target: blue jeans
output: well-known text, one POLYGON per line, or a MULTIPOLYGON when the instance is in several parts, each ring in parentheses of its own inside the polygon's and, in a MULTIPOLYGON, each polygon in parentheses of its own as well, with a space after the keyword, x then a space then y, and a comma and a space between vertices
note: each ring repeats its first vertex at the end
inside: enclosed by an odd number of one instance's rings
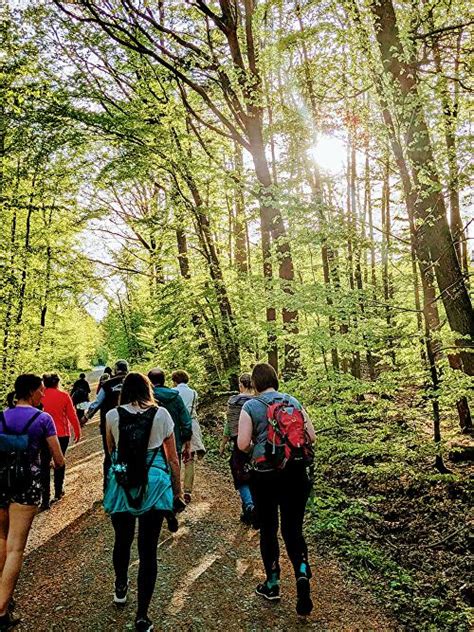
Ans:
POLYGON ((243 507, 245 509, 249 508, 254 506, 252 495, 250 490, 249 485, 246 484, 239 486, 238 491, 240 495, 243 507))

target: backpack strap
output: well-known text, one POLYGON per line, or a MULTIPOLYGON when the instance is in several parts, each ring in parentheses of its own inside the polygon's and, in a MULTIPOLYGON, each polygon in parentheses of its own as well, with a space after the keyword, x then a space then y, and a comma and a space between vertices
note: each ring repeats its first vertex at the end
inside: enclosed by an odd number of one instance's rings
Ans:
POLYGON ((193 417, 195 403, 197 396, 197 394, 195 390, 193 394, 193 399, 191 405, 190 416, 193 417))
MULTIPOLYGON (((14 434, 25 434, 30 427, 37 418, 41 413, 43 411, 36 411, 32 417, 27 421, 24 427, 20 432, 14 434)), ((8 434, 9 430, 10 430, 7 425, 5 416, 2 410, 0 413, 0 422, 2 426, 4 434, 8 434)))
POLYGON ((283 402, 287 400, 283 397, 279 397, 281 396, 277 397, 268 402, 267 403, 264 399, 257 397, 255 397, 252 399, 258 401, 263 404, 268 408, 273 404, 280 400, 281 401, 283 402))

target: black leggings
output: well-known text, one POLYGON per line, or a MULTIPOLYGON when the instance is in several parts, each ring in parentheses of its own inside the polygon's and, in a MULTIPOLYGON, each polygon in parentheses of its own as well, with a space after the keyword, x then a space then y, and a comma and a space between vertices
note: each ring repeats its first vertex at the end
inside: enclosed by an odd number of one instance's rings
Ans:
MULTIPOLYGON (((137 617, 146 617, 155 586, 157 571, 157 547, 163 520, 163 512, 151 510, 138 517, 138 549, 139 559, 138 582, 138 600, 137 617)), ((113 562, 117 583, 123 584, 127 582, 131 546, 134 540, 136 517, 127 512, 111 514, 112 522, 115 532, 115 542, 113 552, 113 562)))
MULTIPOLYGON (((41 472, 42 494, 42 505, 48 505, 50 500, 50 468, 51 454, 48 446, 45 442, 41 450, 41 472)), ((66 468, 64 467, 54 469, 54 481, 55 497, 60 498, 63 488, 66 468)), ((63 456, 65 456, 69 443, 70 436, 65 436, 63 437, 58 437, 63 456)))
POLYGON ((288 555, 294 568, 295 576, 299 575, 301 563, 308 562, 308 553, 306 544, 303 534, 303 522, 306 504, 309 496, 311 484, 304 466, 288 464, 284 470, 268 472, 253 472, 251 487, 260 526, 260 546, 262 558, 265 568, 267 579, 271 579, 274 572, 278 577, 280 573, 278 531, 280 510, 281 531, 288 555))

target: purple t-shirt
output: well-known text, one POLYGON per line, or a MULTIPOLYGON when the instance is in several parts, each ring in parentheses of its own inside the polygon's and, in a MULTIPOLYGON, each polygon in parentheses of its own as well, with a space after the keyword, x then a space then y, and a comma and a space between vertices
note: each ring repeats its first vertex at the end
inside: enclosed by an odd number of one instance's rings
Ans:
MULTIPOLYGON (((40 449, 44 439, 57 434, 52 417, 47 413, 41 412, 39 415, 28 429, 30 458, 33 466, 38 465, 40 449)), ((20 433, 28 422, 38 410, 30 406, 17 406, 17 407, 3 411, 8 429, 14 432, 20 433)), ((3 427, 0 423, 0 432, 3 432, 3 427)))

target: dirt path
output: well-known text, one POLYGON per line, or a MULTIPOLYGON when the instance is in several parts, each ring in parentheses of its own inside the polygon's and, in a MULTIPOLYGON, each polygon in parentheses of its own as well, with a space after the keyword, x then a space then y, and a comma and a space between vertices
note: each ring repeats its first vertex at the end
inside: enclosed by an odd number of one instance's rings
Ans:
MULTIPOLYGON (((253 594, 254 586, 261 578, 262 569, 258 549, 258 534, 238 523, 239 501, 228 479, 204 464, 199 469, 196 498, 183 515, 179 532, 173 536, 164 527, 158 552, 159 575, 150 613, 156 630, 231 631, 293 630, 303 628, 325 631, 375 631, 396 630, 397 626, 378 610, 368 594, 344 578, 335 562, 319 558, 313 550, 315 610, 309 622, 302 626, 294 612, 295 597, 289 563, 283 558, 282 589, 283 597, 280 605, 268 604, 253 594)), ((137 562, 135 549, 132 556, 130 605, 120 611, 111 604, 114 577, 111 561, 113 534, 110 522, 100 506, 101 469, 100 440, 96 423, 86 426, 83 442, 69 452, 66 493, 64 500, 36 519, 23 572, 18 587, 17 598, 24 622, 16 629, 40 632, 48 630, 67 631, 112 631, 133 629, 137 562)))

